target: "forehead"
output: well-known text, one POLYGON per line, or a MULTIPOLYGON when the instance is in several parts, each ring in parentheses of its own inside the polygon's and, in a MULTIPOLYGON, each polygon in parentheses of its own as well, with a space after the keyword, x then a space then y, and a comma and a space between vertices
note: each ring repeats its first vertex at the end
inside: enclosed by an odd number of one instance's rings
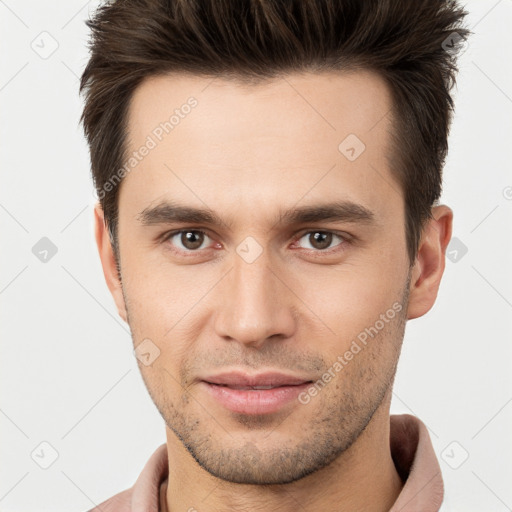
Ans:
POLYGON ((390 146, 391 100, 388 87, 382 78, 368 70, 348 73, 290 74, 254 85, 246 85, 220 77, 214 79, 185 74, 173 74, 149 78, 139 86, 132 97, 128 118, 127 157, 147 147, 122 182, 120 196, 120 210, 123 200, 141 211, 151 203, 176 198, 196 206, 208 206, 215 210, 215 204, 234 211, 245 201, 247 215, 275 211, 300 202, 347 199, 367 206, 381 217, 395 215, 403 210, 401 192, 390 171, 388 158, 390 146))

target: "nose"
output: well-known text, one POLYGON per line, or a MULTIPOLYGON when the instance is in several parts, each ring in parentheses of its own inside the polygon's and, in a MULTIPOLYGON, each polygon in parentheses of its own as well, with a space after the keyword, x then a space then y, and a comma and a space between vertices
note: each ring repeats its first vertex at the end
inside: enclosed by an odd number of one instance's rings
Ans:
POLYGON ((296 329, 293 300, 293 295, 276 269, 272 267, 268 254, 264 251, 255 261, 249 263, 235 253, 233 257, 233 268, 222 282, 222 286, 217 291, 218 307, 216 315, 215 326, 217 335, 226 340, 236 341, 244 345, 255 348, 261 348, 272 336, 275 341, 291 337, 296 329))

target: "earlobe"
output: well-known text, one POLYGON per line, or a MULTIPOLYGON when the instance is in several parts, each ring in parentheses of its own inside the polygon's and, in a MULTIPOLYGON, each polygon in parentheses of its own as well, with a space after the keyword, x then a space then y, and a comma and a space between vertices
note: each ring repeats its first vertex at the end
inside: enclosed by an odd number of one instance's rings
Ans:
POLYGON ((126 308, 122 291, 122 287, 119 279, 117 266, 108 229, 104 219, 104 213, 99 201, 95 206, 94 211, 95 237, 106 283, 116 304, 119 314, 124 321, 127 322, 126 308))
POLYGON ((411 275, 408 311, 408 319, 413 319, 424 315, 432 308, 435 302, 445 267, 445 255, 447 246, 451 238, 453 219, 453 211, 445 205, 441 205, 432 208, 432 214, 433 218, 428 221, 423 230, 415 263, 411 275))

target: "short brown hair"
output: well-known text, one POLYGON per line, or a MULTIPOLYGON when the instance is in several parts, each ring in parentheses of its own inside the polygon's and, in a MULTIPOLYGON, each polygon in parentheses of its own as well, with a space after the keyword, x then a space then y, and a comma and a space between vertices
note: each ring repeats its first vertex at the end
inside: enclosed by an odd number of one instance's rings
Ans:
POLYGON ((93 178, 117 258, 118 187, 103 187, 124 164, 126 152, 127 115, 132 94, 145 78, 172 72, 187 72, 207 77, 224 77, 238 80, 243 83, 255 83, 291 72, 340 71, 351 69, 374 70, 386 80, 393 97, 392 171, 403 191, 405 204, 407 249, 412 266, 415 259, 424 222, 431 217, 431 208, 440 197, 442 184, 442 170, 448 147, 447 141, 453 106, 450 91, 455 82, 457 52, 470 31, 461 25, 467 13, 452 0, 118 0, 101 5, 87 24, 92 32, 90 43, 91 56, 81 78, 80 91, 85 93, 85 105, 81 119, 90 148, 93 178))

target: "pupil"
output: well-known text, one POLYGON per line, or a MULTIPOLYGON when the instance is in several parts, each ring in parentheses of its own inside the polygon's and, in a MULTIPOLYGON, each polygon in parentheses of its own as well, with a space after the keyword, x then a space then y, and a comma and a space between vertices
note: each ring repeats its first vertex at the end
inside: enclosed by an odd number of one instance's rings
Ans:
POLYGON ((313 234, 312 235, 315 243, 312 243, 313 246, 319 249, 323 249, 328 248, 332 241, 332 233, 327 233, 317 232, 313 234))

